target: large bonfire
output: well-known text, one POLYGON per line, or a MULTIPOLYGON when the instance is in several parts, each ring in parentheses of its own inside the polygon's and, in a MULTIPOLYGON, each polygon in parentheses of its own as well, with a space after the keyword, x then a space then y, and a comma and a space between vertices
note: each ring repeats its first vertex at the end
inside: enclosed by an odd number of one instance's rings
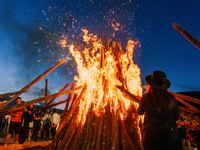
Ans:
POLYGON ((137 100, 137 96, 140 97, 142 93, 140 74, 140 70, 133 60, 133 55, 135 43, 130 40, 127 44, 126 50, 124 51, 120 43, 112 41, 108 38, 104 41, 96 36, 92 34, 88 34, 88 30, 83 30, 84 36, 83 35, 84 47, 75 44, 70 46, 69 49, 77 64, 77 70, 78 74, 75 78, 76 82, 76 86, 83 88, 78 91, 77 89, 73 94, 70 94, 70 105, 66 105, 66 106, 61 123, 56 135, 51 144, 44 149, 54 149, 58 150, 69 149, 73 150, 77 149, 90 150, 106 149, 138 150, 142 149, 140 130, 139 126, 140 118, 137 114, 136 111, 138 103, 130 99, 130 96, 126 96, 127 93, 135 95, 134 99, 137 100))
MULTIPOLYGON (((140 131, 143 118, 139 117, 136 111, 142 94, 142 91, 140 75, 140 70, 133 60, 134 47, 137 43, 133 41, 128 41, 126 49, 124 51, 120 43, 113 41, 108 38, 104 41, 102 39, 98 39, 96 35, 88 34, 88 30, 84 30, 83 43, 74 44, 69 47, 70 52, 77 64, 77 76, 75 76, 75 82, 69 90, 65 90, 70 84, 68 83, 57 93, 47 96, 42 97, 17 105, 5 107, 17 97, 25 92, 33 86, 33 85, 66 61, 66 59, 62 59, 56 64, 47 70, 19 91, 15 92, 0 94, 0 98, 4 98, 8 96, 13 96, 9 100, 4 103, 0 103, 0 115, 11 114, 30 104, 35 103, 46 102, 46 106, 41 109, 45 109, 64 103, 66 104, 61 122, 57 133, 52 142, 43 149, 56 149, 60 150, 67 149, 74 150, 78 149, 89 150, 108 149, 143 150, 142 137, 140 131), (52 103, 56 98, 68 94, 68 98, 53 104, 52 103)), ((180 104, 179 107, 181 116, 183 117, 185 121, 180 120, 176 122, 180 126, 184 126, 193 130, 200 130, 199 123, 191 116, 200 113, 200 110, 192 104, 200 105, 199 99, 176 93, 170 92, 174 95, 180 104)), ((188 32, 184 31, 184 35, 192 41, 192 43, 197 43, 197 48, 199 43, 188 32)), ((65 49, 68 45, 65 37, 60 41, 60 45, 65 49)), ((182 28, 175 24, 174 25, 175 28, 182 33, 182 28)))

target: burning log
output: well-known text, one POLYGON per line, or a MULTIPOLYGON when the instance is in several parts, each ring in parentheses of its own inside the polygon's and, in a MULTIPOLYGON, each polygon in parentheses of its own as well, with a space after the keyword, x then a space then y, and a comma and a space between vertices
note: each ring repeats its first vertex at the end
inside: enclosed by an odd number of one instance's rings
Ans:
POLYGON ((200 42, 193 36, 188 32, 185 30, 179 25, 175 23, 174 22, 173 26, 176 30, 180 32, 186 39, 196 47, 199 49, 200 49, 200 42))
POLYGON ((91 147, 90 148, 90 143, 92 143, 92 139, 94 139, 91 137, 97 137, 98 132, 97 131, 98 126, 94 125, 99 122, 95 122, 96 119, 95 116, 93 116, 91 112, 88 112, 86 123, 85 127, 84 125, 84 130, 86 130, 82 132, 86 134, 82 137, 84 142, 83 145, 83 149, 90 149, 91 147))
POLYGON ((110 120, 112 120, 112 115, 110 111, 110 107, 109 104, 106 108, 105 117, 102 119, 104 120, 103 125, 103 129, 102 134, 103 132, 102 139, 102 149, 109 149, 111 146, 111 139, 110 139, 112 132, 111 133, 112 129, 112 123, 110 123, 110 120))
POLYGON ((122 144, 125 150, 126 145, 125 147, 126 144, 124 139, 126 138, 127 140, 128 138, 127 142, 128 142, 130 146, 129 149, 133 149, 134 150, 134 146, 132 141, 129 136, 126 128, 125 125, 121 119, 120 122, 120 123, 122 127, 122 132, 123 130, 122 134, 123 132, 122 137, 123 141, 121 141, 125 143, 123 144, 122 144), (125 144, 125 145, 124 146, 124 144, 125 144))
MULTIPOLYGON (((14 100, 20 95, 25 92, 32 86, 40 80, 45 76, 51 72, 56 68, 65 62, 67 61, 65 59, 61 59, 58 63, 53 66, 46 71, 31 82, 23 88, 17 93, 9 100, 7 101, 8 102, 0 106, 0 109, 3 109, 3 107, 4 107, 10 103, 14 100)), ((3 110, 0 110, 1 111, 3 110)))
POLYGON ((117 149, 118 150, 119 148, 119 144, 118 146, 119 140, 119 118, 118 120, 117 116, 112 116, 112 126, 111 139, 112 139, 111 142, 111 149, 117 149))

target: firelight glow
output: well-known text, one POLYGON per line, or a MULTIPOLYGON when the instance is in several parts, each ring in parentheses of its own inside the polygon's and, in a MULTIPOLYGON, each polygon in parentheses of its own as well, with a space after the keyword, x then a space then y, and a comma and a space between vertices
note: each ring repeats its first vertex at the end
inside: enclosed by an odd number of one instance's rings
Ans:
MULTIPOLYGON (((132 59, 134 50, 134 41, 129 40, 125 52, 123 52, 122 48, 120 43, 114 42, 107 47, 104 46, 102 40, 97 38, 97 35, 89 34, 86 29, 83 30, 83 40, 86 44, 86 47, 83 49, 79 49, 79 46, 71 45, 69 49, 76 62, 78 75, 75 76, 76 86, 82 86, 86 85, 86 91, 80 102, 79 109, 79 115, 78 121, 82 122, 82 126, 85 123, 87 114, 90 107, 96 116, 99 116, 103 113, 105 113, 105 107, 110 104, 110 110, 111 112, 120 116, 122 120, 126 117, 126 113, 128 109, 130 109, 131 104, 130 100, 126 99, 119 90, 115 86, 122 86, 133 94, 137 96, 141 96, 142 92, 141 82, 140 75, 140 70, 138 66, 134 62, 132 59), (90 44, 93 47, 89 47, 90 44)), ((134 106, 137 107, 137 104, 134 106)))

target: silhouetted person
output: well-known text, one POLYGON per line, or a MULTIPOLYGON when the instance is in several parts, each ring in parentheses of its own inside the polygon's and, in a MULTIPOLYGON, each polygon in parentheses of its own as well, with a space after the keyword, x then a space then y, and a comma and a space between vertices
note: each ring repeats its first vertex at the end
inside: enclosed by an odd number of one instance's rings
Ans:
POLYGON ((179 118, 179 112, 178 103, 175 97, 166 90, 170 87, 170 82, 167 78, 166 74, 164 72, 160 71, 154 71, 152 75, 150 75, 146 76, 145 80, 150 86, 147 92, 143 94, 139 105, 138 112, 141 115, 145 114, 144 119, 144 125, 143 123, 144 131, 144 150, 180 150, 182 149, 181 142, 178 131, 177 127, 176 122, 179 118))
POLYGON ((23 117, 22 115, 23 119, 22 126, 21 130, 22 129, 19 135, 19 143, 21 144, 25 142, 28 137, 29 131, 29 125, 32 120, 33 122, 33 117, 34 113, 33 115, 34 108, 34 104, 30 104, 25 110, 23 113, 23 117))
POLYGON ((46 108, 45 113, 43 119, 43 124, 41 132, 41 139, 43 140, 46 139, 44 140, 49 140, 50 130, 52 119, 52 117, 49 110, 47 109, 46 108))
POLYGON ((38 139, 38 134, 40 130, 41 126, 42 115, 44 115, 42 113, 37 111, 34 115, 33 119, 34 117, 33 126, 33 132, 32 139, 35 141, 39 140, 38 139))

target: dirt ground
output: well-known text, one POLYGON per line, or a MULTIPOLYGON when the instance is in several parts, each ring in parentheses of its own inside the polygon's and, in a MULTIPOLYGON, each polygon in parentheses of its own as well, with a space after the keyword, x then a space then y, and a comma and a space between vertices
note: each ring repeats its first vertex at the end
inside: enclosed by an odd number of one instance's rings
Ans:
POLYGON ((4 145, 5 141, 6 135, 0 135, 0 150, 39 150, 46 146, 47 145, 51 143, 51 141, 36 141, 38 142, 32 141, 26 141, 25 143, 21 144, 13 144, 13 138, 11 138, 11 139, 8 144, 9 145, 4 145))

